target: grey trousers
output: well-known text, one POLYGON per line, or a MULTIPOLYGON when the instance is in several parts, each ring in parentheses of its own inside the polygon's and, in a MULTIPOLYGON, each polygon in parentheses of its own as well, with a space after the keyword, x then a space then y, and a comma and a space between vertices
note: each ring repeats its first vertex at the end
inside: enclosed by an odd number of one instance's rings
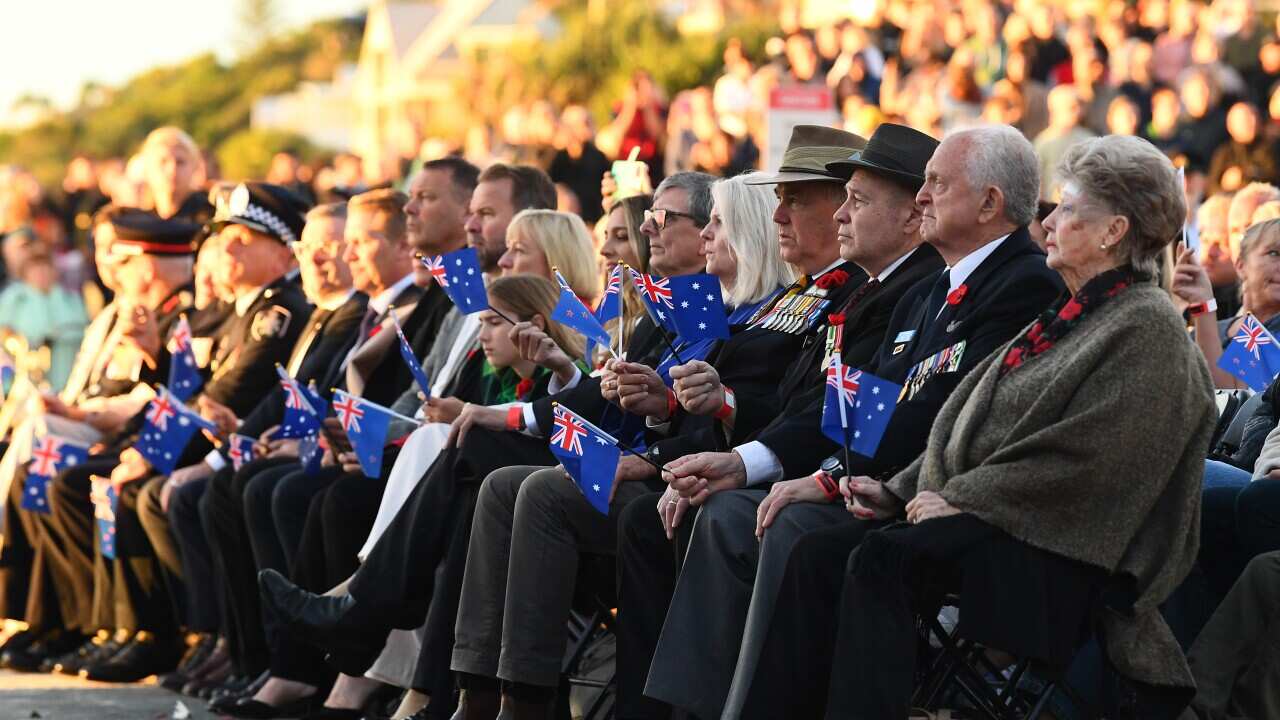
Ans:
POLYGON ((1254 557, 1194 643, 1187 656, 1197 687, 1197 694, 1182 718, 1280 718, 1280 551, 1254 557))
POLYGON ((849 520, 851 516, 841 504, 794 503, 783 508, 760 542, 754 536, 757 508, 768 492, 763 489, 743 489, 716 493, 703 506, 694 525, 692 539, 663 628, 645 688, 645 695, 691 712, 699 718, 738 717, 771 621, 779 588, 792 547, 807 530, 849 520))
MULTIPOLYGON (((567 639, 565 624, 571 611, 580 552, 616 554, 616 513, 604 516, 592 507, 572 480, 558 467, 513 466, 494 471, 485 479, 478 496, 456 625, 451 667, 455 671, 552 688, 558 684, 567 639)), ((612 507, 619 510, 632 499, 650 491, 643 483, 629 482, 618 487, 612 507)))

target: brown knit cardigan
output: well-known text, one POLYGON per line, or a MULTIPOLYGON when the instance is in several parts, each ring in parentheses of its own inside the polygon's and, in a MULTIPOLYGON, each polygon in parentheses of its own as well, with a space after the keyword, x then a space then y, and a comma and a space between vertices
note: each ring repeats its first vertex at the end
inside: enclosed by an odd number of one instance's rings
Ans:
POLYGON ((1163 687, 1195 687, 1184 657, 1157 609, 1188 573, 1198 549, 1203 466, 1216 415, 1209 370, 1165 292, 1147 283, 1133 286, 1094 310, 1054 346, 1001 378, 999 370, 1007 345, 982 362, 963 381, 937 415, 924 454, 886 484, 903 501, 926 489, 940 493, 953 507, 975 515, 1030 545, 1102 568, 1128 589, 1133 609, 1105 610, 1101 619, 1108 655, 1124 676, 1163 687))

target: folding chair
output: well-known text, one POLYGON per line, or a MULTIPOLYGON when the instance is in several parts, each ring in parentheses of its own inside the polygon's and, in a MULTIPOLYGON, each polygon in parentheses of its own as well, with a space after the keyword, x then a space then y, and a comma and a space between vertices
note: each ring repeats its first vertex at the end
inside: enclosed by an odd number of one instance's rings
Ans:
POLYGON ((564 720, 569 720, 573 717, 570 705, 570 692, 575 687, 596 689, 600 692, 582 715, 583 720, 608 720, 613 717, 613 709, 615 672, 611 669, 606 679, 588 677, 583 671, 583 662, 592 648, 612 634, 615 601, 614 558, 583 553, 575 588, 574 608, 571 612, 568 624, 569 639, 562 670, 555 717, 564 720))

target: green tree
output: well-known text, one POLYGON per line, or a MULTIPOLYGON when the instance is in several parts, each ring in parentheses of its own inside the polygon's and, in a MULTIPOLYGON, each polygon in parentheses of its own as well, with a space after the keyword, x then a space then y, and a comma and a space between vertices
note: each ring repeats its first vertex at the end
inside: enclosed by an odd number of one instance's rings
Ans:
POLYGON ((300 136, 290 133, 262 130, 242 130, 229 137, 219 145, 215 153, 225 179, 239 181, 264 177, 271 160, 276 153, 284 151, 296 154, 306 163, 321 154, 320 150, 300 136))

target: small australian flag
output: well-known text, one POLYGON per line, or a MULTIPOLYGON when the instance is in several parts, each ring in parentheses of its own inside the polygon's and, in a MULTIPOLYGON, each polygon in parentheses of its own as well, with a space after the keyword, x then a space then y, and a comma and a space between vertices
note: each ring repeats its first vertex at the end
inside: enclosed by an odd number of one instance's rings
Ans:
POLYGON ((610 345, 611 339, 597 318, 573 292, 557 269, 554 273, 559 286, 559 299, 551 314, 552 319, 579 332, 585 337, 607 347, 610 345))
POLYGON ((145 412, 145 421, 135 447, 158 473, 167 475, 173 472, 184 450, 196 432, 202 428, 214 432, 216 427, 188 408, 163 386, 159 386, 157 395, 148 405, 145 412))
POLYGON ((436 281, 463 314, 470 314, 488 309, 486 289, 476 249, 468 247, 440 256, 423 258, 422 262, 431 272, 436 281))
POLYGON ((837 354, 832 358, 827 371, 827 382, 822 421, 823 433, 837 443, 867 457, 874 456, 895 409, 902 386, 844 365, 837 354))
POLYGON ((285 407, 281 426, 273 436, 278 439, 302 438, 319 432, 321 420, 319 413, 323 405, 316 404, 314 395, 293 377, 282 367, 278 365, 276 367, 284 393, 285 407))
POLYGON ((688 342, 710 339, 726 339, 731 337, 719 281, 715 276, 705 273, 668 277, 674 307, 671 313, 679 337, 688 342))
POLYGON ((620 263, 613 266, 610 272, 604 295, 594 314, 598 322, 602 325, 621 316, 621 288, 623 267, 620 263))
POLYGON ((93 506, 101 552, 106 559, 115 559, 116 521, 116 513, 118 502, 118 493, 109 478, 92 476, 90 500, 93 506))
POLYGON ((336 390, 332 404, 333 410, 349 440, 365 475, 372 478, 379 478, 389 423, 391 419, 399 415, 379 405, 349 394, 341 390, 336 390))
POLYGON ((48 434, 37 440, 31 452, 32 458, 28 466, 21 504, 22 509, 35 512, 49 513, 47 494, 48 484, 56 475, 65 469, 78 465, 88 459, 89 451, 88 447, 72 443, 56 435, 48 434))
POLYGON ((192 349, 192 333, 186 315, 181 315, 171 334, 168 345, 171 357, 168 386, 173 395, 185 403, 204 383, 192 349))
POLYGON ((551 452, 557 457, 593 507, 606 516, 609 511, 609 498, 615 478, 620 452, 615 439, 561 404, 555 404, 554 409, 553 430, 549 443, 551 452))
POLYGON ((653 322, 663 329, 671 333, 679 332, 671 316, 673 306, 673 293, 669 285, 669 279, 656 277, 628 268, 632 277, 634 286, 653 322))
POLYGON ((254 460, 254 439, 250 437, 233 432, 228 441, 228 455, 231 461, 234 470, 238 471, 246 464, 254 460))
POLYGON ((431 396, 430 380, 415 356, 414 350, 407 340, 395 314, 391 313, 398 339, 399 350, 401 355, 416 383, 427 398, 431 396))
POLYGON ((1280 348, 1277 344, 1276 339, 1254 315, 1246 314, 1239 328, 1220 357, 1218 363, 1219 367, 1241 379, 1250 387, 1259 392, 1264 391, 1280 371, 1280 348))

